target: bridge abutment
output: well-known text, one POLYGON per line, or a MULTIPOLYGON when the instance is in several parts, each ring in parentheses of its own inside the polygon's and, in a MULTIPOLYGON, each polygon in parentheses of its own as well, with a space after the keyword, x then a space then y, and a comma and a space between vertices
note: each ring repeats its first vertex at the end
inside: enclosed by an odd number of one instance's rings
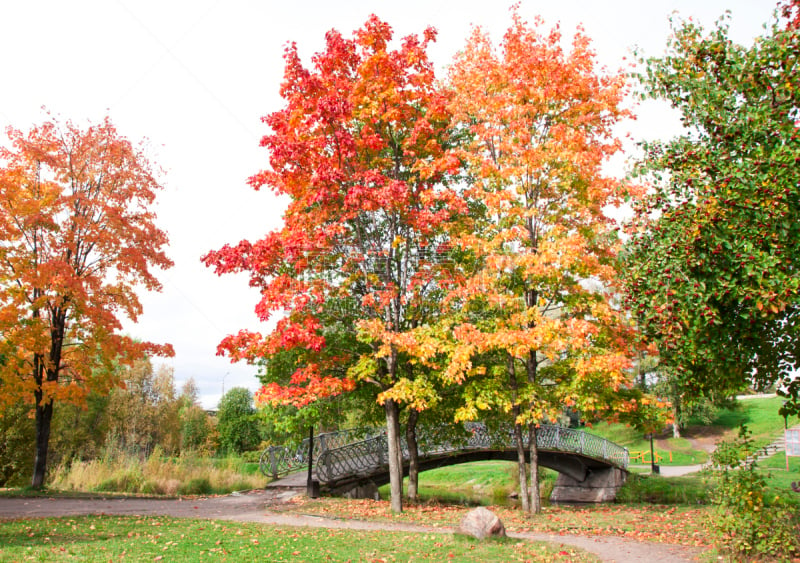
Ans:
POLYGON ((333 496, 343 497, 353 499, 363 499, 380 500, 380 495, 378 489, 378 485, 372 481, 359 481, 330 489, 329 493, 333 496))
POLYGON ((618 491, 625 482, 628 474, 626 470, 615 467, 595 468, 589 472, 583 481, 579 481, 563 473, 559 473, 557 480, 550 498, 552 503, 597 503, 610 502, 614 500, 618 491))

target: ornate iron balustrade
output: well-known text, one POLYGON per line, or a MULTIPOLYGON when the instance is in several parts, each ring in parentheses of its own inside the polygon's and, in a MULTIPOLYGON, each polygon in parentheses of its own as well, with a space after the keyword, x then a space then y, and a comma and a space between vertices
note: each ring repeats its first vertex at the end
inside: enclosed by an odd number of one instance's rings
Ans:
MULTIPOLYGON (((358 430, 322 434, 315 438, 313 454, 317 479, 327 483, 346 477, 366 475, 381 467, 388 466, 388 444, 384 430, 358 430)), ((418 448, 420 456, 443 455, 474 450, 484 450, 496 448, 515 448, 513 430, 506 428, 492 430, 482 423, 468 423, 462 427, 448 426, 431 429, 421 429, 418 434, 418 448)), ((542 425, 537 430, 537 446, 542 450, 573 453, 604 461, 617 467, 626 468, 629 461, 628 450, 606 439, 578 430, 558 426, 542 425)), ((275 478, 308 466, 308 438, 295 449, 278 446, 269 447, 262 455, 260 465, 262 473, 275 478)), ((408 459, 408 444, 403 438, 401 445, 404 459, 408 459)), ((524 432, 523 441, 528 448, 528 435, 524 432)))
MULTIPOLYGON (((268 477, 275 479, 288 474, 308 467, 309 438, 305 438, 296 446, 275 445, 265 449, 260 456, 259 467, 261 473, 268 477)), ((372 429, 354 429, 318 434, 314 439, 312 456, 315 462, 323 452, 330 449, 336 449, 377 434, 381 430, 372 429)))

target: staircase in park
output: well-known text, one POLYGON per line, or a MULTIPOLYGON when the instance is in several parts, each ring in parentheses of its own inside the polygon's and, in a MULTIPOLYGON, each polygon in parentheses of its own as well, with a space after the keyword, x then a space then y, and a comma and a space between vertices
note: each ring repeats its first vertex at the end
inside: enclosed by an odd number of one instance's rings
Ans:
POLYGON ((771 443, 757 450, 748 456, 744 461, 744 465, 748 466, 754 463, 758 464, 759 462, 772 456, 780 452, 784 452, 786 449, 785 434, 782 434, 781 436, 771 443))

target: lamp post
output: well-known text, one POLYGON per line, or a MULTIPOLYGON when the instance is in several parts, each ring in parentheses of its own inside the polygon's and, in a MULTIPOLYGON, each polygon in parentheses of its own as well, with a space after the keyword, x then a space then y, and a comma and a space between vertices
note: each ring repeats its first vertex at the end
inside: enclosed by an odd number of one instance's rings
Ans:
POLYGON ((785 463, 787 474, 789 470, 789 463, 788 439, 788 412, 786 406, 787 401, 784 401, 782 411, 784 419, 784 427, 785 431, 784 436, 784 440, 785 448, 784 446, 785 459, 785 463))
POLYGON ((313 468, 313 443, 314 437, 313 430, 313 426, 310 426, 309 431, 308 467, 307 480, 307 496, 310 498, 317 498, 319 495, 319 488, 318 483, 315 484, 312 474, 313 468))
POLYGON ((653 431, 649 435, 650 442, 651 464, 651 473, 653 474, 660 473, 660 469, 655 462, 654 452, 653 435, 653 431))

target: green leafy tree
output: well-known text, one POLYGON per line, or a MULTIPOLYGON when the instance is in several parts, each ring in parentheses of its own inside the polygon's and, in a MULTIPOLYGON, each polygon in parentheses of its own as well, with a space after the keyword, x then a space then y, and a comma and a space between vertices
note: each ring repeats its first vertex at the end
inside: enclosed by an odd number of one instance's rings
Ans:
MULTIPOLYGON (((354 298, 330 298, 320 308, 317 315, 321 325, 320 332, 325 340, 325 347, 318 350, 306 347, 280 350, 259 361, 258 377, 263 386, 290 386, 294 373, 310 364, 324 365, 327 373, 344 379, 361 354, 368 353, 369 347, 358 341, 356 327, 358 307, 354 298)), ((265 438, 272 443, 283 443, 296 442, 305 438, 311 425, 318 433, 356 427, 377 426, 382 419, 374 395, 363 385, 347 393, 328 396, 307 404, 282 404, 263 402, 259 404, 260 415, 266 432, 265 438)))
POLYGON ((29 447, 34 438, 34 420, 29 416, 30 410, 25 404, 17 404, 3 410, 0 416, 0 487, 24 485, 26 477, 29 477, 34 458, 34 451, 29 447))
POLYGON ((51 463, 55 466, 71 463, 75 459, 83 460, 92 459, 98 455, 105 444, 108 428, 108 408, 110 396, 90 391, 86 399, 86 403, 83 408, 72 404, 60 404, 54 410, 51 440, 51 463))
POLYGON ((797 412, 800 382, 790 379, 800 352, 800 281, 796 266, 800 257, 800 188, 797 181, 800 158, 799 110, 800 106, 800 39, 797 28, 778 19, 750 46, 735 45, 728 37, 727 18, 722 18, 710 32, 690 21, 676 23, 665 56, 648 60, 643 82, 646 96, 665 100, 680 112, 685 133, 669 141, 644 143, 645 157, 638 171, 652 185, 652 191, 632 222, 625 260, 628 302, 645 333, 657 342, 662 367, 677 391, 671 398, 679 407, 713 393, 730 394, 752 383, 765 387, 776 383, 791 398, 786 408, 797 412))
POLYGON ((259 445, 260 441, 259 421, 253 403, 253 394, 246 388, 237 387, 229 390, 220 400, 217 415, 217 430, 219 434, 219 443, 222 450, 227 453, 240 453, 254 449, 259 445))

